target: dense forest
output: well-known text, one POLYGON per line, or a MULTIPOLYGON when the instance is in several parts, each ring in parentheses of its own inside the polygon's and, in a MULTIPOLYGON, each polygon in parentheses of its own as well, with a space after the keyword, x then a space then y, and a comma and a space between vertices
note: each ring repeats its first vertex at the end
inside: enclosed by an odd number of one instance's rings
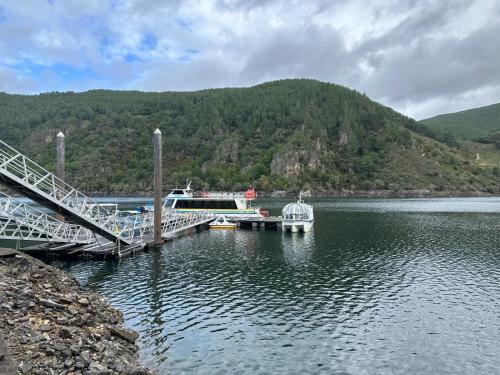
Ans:
POLYGON ((422 125, 435 132, 437 136, 445 134, 459 141, 479 141, 483 143, 490 143, 498 145, 498 149, 500 149, 500 103, 491 105, 467 110, 454 113, 444 114, 420 121, 422 125))
POLYGON ((388 189, 392 190, 413 189, 480 191, 499 192, 500 172, 495 165, 474 163, 474 155, 454 146, 454 139, 445 139, 425 126, 371 100, 365 95, 341 86, 310 80, 282 80, 245 88, 212 89, 194 92, 172 92, 154 93, 96 90, 80 93, 50 93, 31 96, 0 94, 0 139, 21 151, 50 170, 55 169, 55 136, 61 129, 66 136, 66 169, 68 182, 87 192, 126 194, 139 194, 151 191, 153 171, 152 136, 157 126, 163 133, 164 186, 184 185, 187 180, 192 180, 195 189, 243 190, 251 183, 260 191, 312 189, 320 191, 388 189))

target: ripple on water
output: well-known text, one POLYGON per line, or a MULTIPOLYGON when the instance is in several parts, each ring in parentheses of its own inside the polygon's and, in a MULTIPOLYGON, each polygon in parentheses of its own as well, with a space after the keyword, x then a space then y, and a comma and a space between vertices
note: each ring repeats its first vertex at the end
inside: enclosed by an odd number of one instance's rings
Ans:
POLYGON ((464 200, 391 200, 387 201, 340 201, 316 202, 316 223, 313 233, 295 235, 258 231, 204 232, 170 241, 159 251, 151 251, 120 262, 85 262, 64 265, 88 286, 105 294, 112 303, 124 311, 128 325, 141 332, 142 357, 160 367, 162 373, 189 374, 296 374, 300 373, 347 374, 471 374, 494 373, 500 368, 498 335, 500 330, 500 244, 497 227, 500 220, 500 201, 464 200))

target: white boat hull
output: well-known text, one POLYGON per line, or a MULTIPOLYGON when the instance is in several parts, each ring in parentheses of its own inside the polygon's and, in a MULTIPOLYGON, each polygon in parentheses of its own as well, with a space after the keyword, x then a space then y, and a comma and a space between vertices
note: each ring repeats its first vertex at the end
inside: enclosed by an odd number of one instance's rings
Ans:
POLYGON ((283 221, 282 224, 282 231, 301 232, 307 232, 311 230, 313 226, 314 221, 312 220, 310 221, 283 221))

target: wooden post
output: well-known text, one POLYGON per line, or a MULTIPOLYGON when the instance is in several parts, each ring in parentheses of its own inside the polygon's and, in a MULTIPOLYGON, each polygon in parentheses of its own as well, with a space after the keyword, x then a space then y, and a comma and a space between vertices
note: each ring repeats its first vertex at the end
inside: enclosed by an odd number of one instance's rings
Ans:
MULTIPOLYGON (((56 175, 60 180, 64 181, 65 177, 65 138, 64 134, 60 131, 56 137, 56 151, 57 155, 56 168, 56 175)), ((57 219, 64 222, 64 216, 57 214, 57 219)))
POLYGON ((161 223, 162 209, 162 137, 160 129, 156 129, 154 133, 154 245, 159 247, 162 243, 162 227, 161 223))

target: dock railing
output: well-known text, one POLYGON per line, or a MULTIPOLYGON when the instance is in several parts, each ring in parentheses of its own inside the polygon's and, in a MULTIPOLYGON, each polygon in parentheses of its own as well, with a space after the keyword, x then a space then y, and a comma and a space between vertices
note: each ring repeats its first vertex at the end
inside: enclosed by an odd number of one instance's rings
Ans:
POLYGON ((39 210, 4 193, 0 193, 0 239, 15 239, 63 243, 86 244, 93 242, 93 233, 87 229, 79 225, 63 222, 39 210))

